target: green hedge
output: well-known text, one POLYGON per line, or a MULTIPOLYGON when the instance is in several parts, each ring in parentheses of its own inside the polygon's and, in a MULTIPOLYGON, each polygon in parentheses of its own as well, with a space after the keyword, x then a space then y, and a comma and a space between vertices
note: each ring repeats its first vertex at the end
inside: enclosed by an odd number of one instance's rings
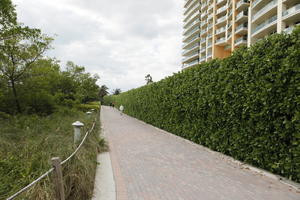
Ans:
POLYGON ((300 30, 298 27, 291 35, 283 34, 276 34, 258 42, 250 48, 242 47, 231 56, 222 60, 214 60, 193 68, 177 73, 158 82, 125 92, 117 96, 106 97, 106 102, 114 102, 118 105, 123 104, 125 108, 125 113, 190 140, 231 156, 239 160, 284 176, 290 179, 300 182, 300 54, 300 30))

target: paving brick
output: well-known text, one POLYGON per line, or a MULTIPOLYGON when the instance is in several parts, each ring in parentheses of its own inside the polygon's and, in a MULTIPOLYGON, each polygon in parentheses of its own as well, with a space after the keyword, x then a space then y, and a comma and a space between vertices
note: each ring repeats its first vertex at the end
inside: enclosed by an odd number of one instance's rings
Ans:
POLYGON ((166 133, 126 115, 121 115, 117 110, 107 107, 102 107, 102 121, 110 148, 110 152, 115 182, 116 182, 117 200, 300 200, 300 193, 291 187, 269 177, 263 176, 248 169, 235 162, 232 162, 219 154, 209 151, 205 148, 187 141, 183 139, 166 133))

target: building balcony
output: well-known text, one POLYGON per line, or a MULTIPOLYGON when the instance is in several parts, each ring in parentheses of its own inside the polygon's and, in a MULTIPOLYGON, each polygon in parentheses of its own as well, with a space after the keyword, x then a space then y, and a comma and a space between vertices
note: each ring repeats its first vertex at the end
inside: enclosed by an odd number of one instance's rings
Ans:
POLYGON ((212 47, 212 42, 208 42, 207 45, 207 47, 208 49, 212 47))
POLYGON ((215 42, 216 45, 225 46, 227 44, 226 41, 225 37, 224 37, 217 39, 215 42))
POLYGON ((187 37, 188 37, 196 31, 200 29, 200 27, 198 26, 197 26, 192 29, 187 30, 189 31, 185 31, 183 35, 187 37))
POLYGON ((248 23, 243 23, 245 24, 242 24, 236 27, 235 32, 235 33, 240 35, 247 34, 248 30, 248 23))
POLYGON ((224 48, 225 51, 231 51, 231 45, 226 45, 224 48))
POLYGON ((212 58, 212 52, 208 52, 207 57, 207 59, 212 58))
POLYGON ((222 27, 218 29, 215 31, 216 36, 217 35, 222 34, 224 33, 225 35, 226 27, 222 27))
POLYGON ((228 3, 225 1, 227 0, 217 0, 216 3, 216 5, 220 5, 228 3))
POLYGON ((189 40, 184 43, 182 47, 185 49, 189 48, 191 46, 196 42, 200 41, 200 35, 198 34, 196 35, 189 40))
POLYGON ((194 0, 186 0, 184 6, 184 8, 189 9, 189 7, 196 1, 194 0))
POLYGON ((256 7, 265 1, 266 0, 254 0, 252 4, 252 9, 256 8, 256 7))
POLYGON ((227 9, 227 5, 224 6, 218 9, 216 14, 218 15, 223 14, 225 13, 227 9))
POLYGON ((206 47, 200 49, 200 53, 204 53, 206 51, 206 47))
POLYGON ((183 66, 183 68, 186 68, 198 65, 199 64, 199 60, 197 59, 195 60, 194 60, 188 63, 185 63, 183 66))
POLYGON ((190 24, 185 28, 183 29, 185 29, 183 34, 185 35, 188 31, 191 31, 189 30, 200 24, 200 19, 198 18, 190 24))
POLYGON ((185 26, 183 27, 187 26, 192 22, 198 18, 196 17, 200 18, 200 12, 197 12, 195 13, 189 17, 187 21, 186 20, 183 26, 185 26))
POLYGON ((216 20, 216 25, 221 25, 221 24, 226 22, 226 18, 228 17, 224 16, 216 20))
POLYGON ((267 13, 268 13, 272 10, 274 10, 272 9, 276 10, 278 3, 277 3, 278 1, 276 0, 274 0, 272 1, 267 4, 253 15, 252 19, 252 23, 253 23, 258 19, 263 16, 267 13))
POLYGON ((235 21, 239 23, 239 22, 248 21, 248 11, 242 11, 236 16, 236 20, 235 21))
POLYGON ((192 45, 192 46, 183 50, 182 54, 183 56, 187 55, 196 50, 198 50, 200 45, 199 42, 192 45))
POLYGON ((206 18, 208 13, 206 12, 208 11, 204 12, 201 14, 201 18, 206 18))
POLYGON ((290 8, 282 13, 283 19, 284 20, 288 18, 292 17, 296 15, 299 15, 299 18, 296 19, 300 19, 300 4, 298 4, 290 8))
POLYGON ((256 36, 258 34, 264 30, 265 30, 273 26, 273 25, 276 26, 277 24, 277 15, 274 16, 268 19, 254 28, 252 31, 252 37, 256 36))
POLYGON ((243 36, 245 37, 241 37, 237 39, 236 39, 234 43, 235 43, 235 46, 246 45, 247 45, 247 36, 243 36))
POLYGON ((232 36, 232 32, 231 32, 227 34, 227 41, 231 40, 232 36))
POLYGON ((212 28, 213 26, 212 22, 211 24, 208 24, 207 28, 208 30, 212 28))
POLYGON ((183 42, 187 41, 187 40, 193 36, 198 32, 199 34, 200 29, 201 28, 197 27, 193 29, 187 34, 186 35, 183 39, 183 42))
POLYGON ((204 2, 201 6, 201 10, 205 10, 207 8, 208 4, 207 1, 205 4, 204 2))
POLYGON ((197 51, 192 54, 184 57, 182 60, 183 63, 190 62, 188 61, 194 60, 194 59, 199 57, 199 52, 197 51))
POLYGON ((204 38, 200 40, 200 44, 202 44, 206 42, 206 38, 204 38))
POLYGON ((201 20, 201 27, 202 27, 206 25, 207 25, 207 20, 203 20, 202 22, 201 20))
POLYGON ((206 60, 206 56, 204 56, 200 58, 200 63, 207 61, 206 60))
POLYGON ((197 11, 199 11, 200 5, 200 3, 196 3, 185 15, 184 13, 185 18, 184 21, 188 21, 188 19, 191 15, 197 11))
POLYGON ((291 26, 284 29, 285 34, 286 33, 289 34, 291 34, 294 28, 295 27, 291 26))
POLYGON ((239 10, 244 10, 246 7, 247 9, 250 4, 249 0, 240 0, 236 5, 236 9, 239 10))

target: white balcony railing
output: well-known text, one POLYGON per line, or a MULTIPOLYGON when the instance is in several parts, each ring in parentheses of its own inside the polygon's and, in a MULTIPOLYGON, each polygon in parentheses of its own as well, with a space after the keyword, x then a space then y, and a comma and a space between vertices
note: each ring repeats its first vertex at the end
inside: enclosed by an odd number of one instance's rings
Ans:
POLYGON ((216 20, 216 24, 220 23, 226 19, 226 16, 224 16, 216 20))
POLYGON ((264 28, 271 24, 277 20, 277 15, 276 15, 272 17, 260 24, 258 26, 253 29, 252 34, 252 35, 264 28))
POLYGON ((247 17, 248 16, 248 12, 246 11, 242 11, 236 16, 236 20, 238 20, 243 17, 247 17))
POLYGON ((197 49, 199 49, 200 44, 198 43, 196 43, 190 47, 186 49, 182 52, 183 55, 192 50, 193 49, 199 48, 197 49))
POLYGON ((252 4, 252 9, 254 7, 259 3, 263 1, 264 0, 254 0, 252 4))
POLYGON ((282 13, 282 16, 285 17, 293 13, 299 12, 300 10, 300 4, 298 4, 290 8, 282 13))
POLYGON ((226 10, 227 9, 227 5, 226 5, 222 7, 217 10, 217 14, 218 14, 226 10))
POLYGON ((246 29, 248 28, 248 24, 247 23, 243 23, 245 24, 242 24, 236 27, 235 31, 237 32, 241 30, 246 29))
POLYGON ((216 4, 218 4, 226 0, 217 0, 216 4))
POLYGON ((197 41, 195 40, 199 39, 200 35, 198 34, 194 36, 189 40, 183 44, 183 48, 184 48, 194 41, 197 41))
POLYGON ((195 60, 186 64, 183 65, 184 68, 189 67, 195 65, 199 63, 199 62, 198 58, 197 60, 195 60))
POLYGON ((199 22, 200 22, 200 19, 198 18, 190 24, 185 28, 184 34, 186 34, 190 28, 199 22))
POLYGON ((249 0, 241 0, 237 3, 236 7, 238 8, 242 5, 244 4, 248 4, 249 2, 249 0))
POLYGON ((185 62, 193 57, 197 56, 198 54, 199 56, 199 52, 197 50, 196 52, 188 56, 184 57, 182 61, 185 62))
POLYGON ((225 38, 226 37, 221 37, 223 38, 220 38, 215 41, 216 43, 217 44, 222 43, 226 41, 225 38))
POLYGON ((200 62, 204 62, 206 59, 205 55, 204 57, 202 57, 200 58, 200 62))
POLYGON ((200 3, 196 3, 194 6, 189 9, 190 10, 183 15, 187 16, 191 14, 189 13, 192 13, 196 8, 200 6, 200 3))
POLYGON ((188 23, 189 23, 191 19, 195 18, 197 15, 200 16, 200 13, 198 12, 196 12, 188 18, 184 24, 185 27, 188 23))
POLYGON ((252 21, 254 21, 264 14, 265 13, 266 13, 272 8, 276 6, 277 6, 277 0, 274 0, 272 1, 262 8, 256 13, 253 15, 253 17, 252 21))
POLYGON ((226 31, 226 28, 224 27, 222 27, 216 30, 216 34, 218 34, 226 31))
POLYGON ((235 40, 235 45, 243 44, 247 43, 247 37, 241 37, 235 40))

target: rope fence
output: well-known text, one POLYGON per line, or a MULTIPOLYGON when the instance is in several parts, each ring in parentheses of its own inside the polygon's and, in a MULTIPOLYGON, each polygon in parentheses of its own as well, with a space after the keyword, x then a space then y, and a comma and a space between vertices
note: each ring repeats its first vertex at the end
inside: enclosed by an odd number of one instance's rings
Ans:
MULTIPOLYGON (((41 180, 47 176, 52 172, 55 171, 57 172, 56 177, 56 185, 58 181, 59 182, 62 183, 62 177, 59 176, 59 172, 61 175, 61 166, 68 162, 78 151, 84 143, 86 139, 90 132, 92 132, 95 126, 97 118, 97 115, 90 130, 88 130, 80 143, 77 147, 76 149, 71 155, 61 162, 58 163, 58 165, 54 163, 58 160, 60 160, 58 157, 54 158, 51 159, 54 167, 50 168, 50 169, 35 180, 17 192, 5 200, 12 200, 27 190, 33 186, 41 180)), ((58 186, 57 184, 56 186, 56 193, 57 199, 62 200, 66 199, 65 198, 64 196, 63 185, 58 186)))

